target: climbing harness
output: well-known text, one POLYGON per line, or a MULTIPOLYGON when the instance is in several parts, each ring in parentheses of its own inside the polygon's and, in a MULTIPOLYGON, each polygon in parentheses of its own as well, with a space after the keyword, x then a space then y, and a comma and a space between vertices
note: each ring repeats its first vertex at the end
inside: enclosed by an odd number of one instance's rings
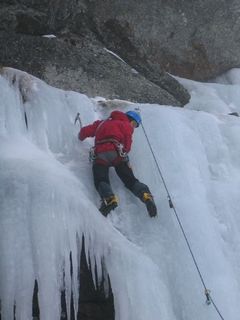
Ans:
MULTIPOLYGON (((160 177, 162 181, 167 194, 169 205, 169 206, 174 212, 181 230, 187 245, 195 266, 199 275, 201 281, 204 288, 204 293, 206 297, 206 304, 208 305, 212 304, 214 307, 216 311, 222 320, 224 320, 224 319, 218 308, 212 298, 210 294, 210 290, 206 288, 205 282, 201 273, 195 257, 192 250, 184 229, 176 209, 171 198, 170 193, 157 160, 154 152, 149 139, 147 135, 146 131, 142 123, 141 122, 141 126, 149 147, 159 173, 160 177)), ((136 111, 140 113, 141 112, 140 108, 135 108, 136 111)))
POLYGON ((117 152, 120 157, 125 158, 126 158, 128 154, 124 151, 124 147, 123 144, 119 143, 116 139, 110 138, 108 139, 104 139, 97 142, 95 146, 91 147, 89 153, 89 161, 91 162, 95 160, 96 159, 96 155, 95 150, 96 146, 102 144, 107 143, 111 143, 115 145, 116 149, 117 152))
POLYGON ((106 138, 108 139, 103 139, 101 140, 96 142, 96 145, 107 143, 111 143, 114 144, 117 150, 120 157, 126 157, 127 155, 128 154, 124 151, 124 147, 123 144, 122 144, 117 140, 113 138, 106 138))
MULTIPOLYGON (((99 141, 95 142, 95 146, 91 147, 89 153, 89 161, 91 162, 95 160, 96 158, 95 150, 96 146, 102 144, 107 143, 111 143, 115 145, 117 151, 119 156, 123 158, 127 157, 127 153, 124 150, 124 145, 122 144, 117 140, 113 138, 107 138, 99 141)), ((111 119, 112 118, 107 118, 107 119, 102 121, 98 126, 95 132, 95 137, 96 135, 96 134, 100 128, 107 120, 111 119)))
MULTIPOLYGON (((117 151, 119 156, 123 158, 127 158, 128 154, 127 153, 124 149, 124 145, 117 140, 113 138, 107 138, 96 142, 95 145, 96 146, 91 147, 89 151, 89 162, 91 162, 95 160, 96 158, 95 149, 97 145, 107 143, 111 143, 115 145, 117 151)), ((75 123, 79 122, 80 128, 81 130, 82 126, 82 122, 80 117, 80 113, 78 112, 75 118, 74 124, 77 124, 75 123)), ((95 136, 99 128, 108 120, 112 118, 108 118, 105 120, 101 121, 101 122, 98 126, 95 132, 95 136)))

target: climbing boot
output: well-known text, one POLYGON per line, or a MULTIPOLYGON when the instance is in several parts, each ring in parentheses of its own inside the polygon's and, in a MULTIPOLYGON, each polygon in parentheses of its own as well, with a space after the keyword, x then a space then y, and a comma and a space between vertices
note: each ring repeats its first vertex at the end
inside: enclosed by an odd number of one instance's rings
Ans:
POLYGON ((114 195, 113 195, 106 198, 102 198, 102 202, 100 207, 99 210, 104 216, 107 216, 110 212, 110 211, 115 209, 118 205, 118 198, 114 195))
POLYGON ((142 196, 142 201, 145 203, 148 213, 150 217, 155 217, 157 214, 157 209, 155 203, 153 199, 153 196, 150 194, 152 193, 144 192, 142 196))

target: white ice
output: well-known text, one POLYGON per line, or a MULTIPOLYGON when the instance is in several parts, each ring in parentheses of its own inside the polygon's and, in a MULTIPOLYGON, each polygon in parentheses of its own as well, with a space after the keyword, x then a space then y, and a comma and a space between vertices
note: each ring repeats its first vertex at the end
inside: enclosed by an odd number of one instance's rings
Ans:
MULTIPOLYGON (((82 237, 84 233, 86 250, 90 258, 92 270, 96 262, 99 282, 102 274, 109 275, 114 297, 115 320, 190 320, 221 319, 213 305, 206 306, 204 289, 173 210, 169 207, 167 194, 142 128, 137 129, 134 134, 134 143, 130 156, 135 175, 149 186, 155 198, 159 213, 157 218, 149 218, 143 204, 125 189, 113 171, 109 172, 113 188, 120 199, 120 206, 106 218, 98 212, 99 198, 93 186, 91 165, 88 161, 88 151, 93 142, 90 138, 81 143, 77 140, 78 124, 74 125, 75 114, 79 111, 84 125, 97 119, 107 117, 112 109, 101 106, 97 101, 79 93, 56 89, 23 72, 7 68, 0 77, 0 181, 0 295, 2 320, 13 320, 13 305, 16 304, 16 320, 32 319, 31 308, 34 280, 38 280, 41 320, 60 320, 60 290, 65 286, 69 313, 71 289, 74 294, 75 306, 78 300, 78 271, 82 237), (73 275, 71 280, 69 255, 72 251, 73 275)), ((191 94, 190 103, 184 108, 144 104, 138 104, 121 107, 123 111, 140 107, 144 128, 189 242, 204 282, 211 291, 211 296, 225 320, 237 320, 240 312, 240 218, 239 214, 240 178, 240 119, 227 113, 240 111, 239 94, 240 90, 240 69, 228 74, 228 83, 200 83, 184 79, 179 79, 191 94)))

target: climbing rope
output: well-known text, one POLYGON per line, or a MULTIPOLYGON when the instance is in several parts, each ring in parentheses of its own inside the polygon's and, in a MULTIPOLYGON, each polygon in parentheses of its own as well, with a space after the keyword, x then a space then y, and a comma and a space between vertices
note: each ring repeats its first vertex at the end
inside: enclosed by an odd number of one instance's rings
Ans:
MULTIPOLYGON (((195 257, 184 229, 176 209, 171 198, 170 193, 157 160, 146 131, 142 123, 141 122, 141 126, 143 130, 143 132, 145 136, 152 155, 158 170, 158 172, 160 176, 167 194, 169 205, 169 206, 174 212, 179 225, 185 240, 190 253, 197 271, 199 275, 201 281, 204 288, 204 293, 206 297, 206 302, 209 306, 212 303, 216 311, 222 320, 224 320, 224 319, 221 313, 215 303, 210 294, 210 290, 208 289, 207 288, 205 282, 201 273, 195 257)), ((140 113, 141 111, 138 107, 134 109, 140 113)))

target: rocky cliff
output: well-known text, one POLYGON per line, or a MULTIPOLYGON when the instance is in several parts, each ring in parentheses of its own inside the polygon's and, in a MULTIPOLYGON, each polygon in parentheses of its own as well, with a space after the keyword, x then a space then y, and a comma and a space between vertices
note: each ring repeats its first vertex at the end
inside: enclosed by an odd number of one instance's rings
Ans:
POLYGON ((203 0, 199 1, 181 0, 141 0, 137 1, 129 0, 107 0, 103 1, 91 0, 18 0, 2 0, 0 8, 0 61, 1 65, 19 68, 41 78, 50 84, 61 88, 80 91, 91 96, 99 95, 111 99, 125 99, 133 101, 167 104, 182 106, 188 102, 189 94, 170 74, 198 80, 208 80, 233 67, 238 67, 240 63, 240 15, 240 4, 238 0, 203 0), (41 37, 47 34, 54 34, 56 38, 41 37))

